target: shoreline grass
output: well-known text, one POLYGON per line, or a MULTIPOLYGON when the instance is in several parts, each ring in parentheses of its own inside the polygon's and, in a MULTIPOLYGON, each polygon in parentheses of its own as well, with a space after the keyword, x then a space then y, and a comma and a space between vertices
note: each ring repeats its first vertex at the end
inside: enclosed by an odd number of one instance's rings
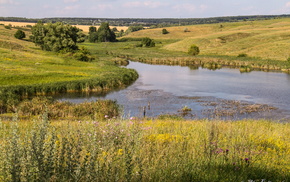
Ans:
POLYGON ((218 121, 198 120, 190 121, 158 120, 107 120, 102 122, 94 120, 64 121, 49 121, 44 113, 42 120, 18 122, 16 118, 14 122, 0 121, 1 148, 0 157, 0 181, 13 181, 17 180, 26 181, 44 180, 65 181, 186 181, 290 181, 290 170, 289 166, 290 158, 289 123, 276 123, 272 121, 255 121, 249 120, 230 122, 232 121, 218 121))

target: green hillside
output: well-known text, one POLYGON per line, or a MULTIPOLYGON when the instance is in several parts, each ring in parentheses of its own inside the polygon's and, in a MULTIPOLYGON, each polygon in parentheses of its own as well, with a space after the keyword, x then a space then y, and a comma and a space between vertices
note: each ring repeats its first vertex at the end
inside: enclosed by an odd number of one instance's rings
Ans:
POLYGON ((165 45, 162 48, 166 50, 187 52, 190 45, 194 44, 198 45, 201 51, 200 55, 223 55, 236 56, 240 54, 246 54, 250 57, 256 57, 264 59, 270 59, 284 61, 290 56, 290 18, 285 18, 283 19, 279 19, 255 21, 248 21, 232 23, 213 24, 172 27, 165 28, 169 31, 169 34, 161 34, 162 28, 158 29, 149 29, 136 32, 129 35, 129 37, 142 37, 147 36, 154 39, 174 39, 176 42, 165 45))
MULTIPOLYGON (((126 75, 130 75, 130 79, 135 80, 137 75, 134 71, 118 67, 112 61, 101 59, 97 57, 93 62, 83 62, 75 60, 72 56, 69 55, 43 51, 32 43, 28 41, 28 38, 21 40, 16 39, 14 35, 17 30, 16 28, 8 29, 3 26, 0 26, 0 95, 1 93, 1 89, 5 91, 9 90, 21 94, 37 94, 42 93, 70 91, 98 91, 112 88, 127 84, 126 75)), ((27 37, 30 35, 30 29, 24 29, 27 37)))

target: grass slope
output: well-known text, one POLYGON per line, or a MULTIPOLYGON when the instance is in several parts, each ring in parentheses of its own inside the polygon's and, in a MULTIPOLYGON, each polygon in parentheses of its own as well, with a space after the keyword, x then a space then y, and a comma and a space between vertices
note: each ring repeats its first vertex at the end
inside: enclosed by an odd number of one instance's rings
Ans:
MULTIPOLYGON (((46 52, 42 51, 32 43, 25 40, 19 40, 13 37, 17 29, 5 29, 4 26, 0 26, 0 87, 4 88, 11 87, 17 88, 19 86, 23 87, 34 86, 42 87, 49 84, 49 88, 53 83, 56 88, 57 84, 61 83, 61 87, 65 87, 72 82, 83 82, 80 90, 89 89, 93 90, 98 86, 103 87, 103 88, 111 84, 109 87, 113 87, 124 84, 128 84, 131 78, 133 81, 138 75, 131 70, 129 70, 115 66, 114 62, 106 60, 97 60, 91 63, 76 61, 70 57, 50 52, 46 52), (96 83, 93 86, 88 84, 93 81, 98 80, 100 84, 96 83)), ((73 90, 80 85, 73 88, 65 88, 65 90, 73 90)), ((29 37, 30 32, 26 30, 26 37, 29 37)), ((55 88, 56 92, 60 91, 55 88)))
POLYGON ((289 32, 290 26, 290 21, 289 17, 284 19, 279 19, 256 21, 250 21, 230 23, 199 25, 176 27, 171 27, 165 28, 171 33, 164 35, 161 32, 162 28, 158 29, 149 29, 136 32, 129 35, 129 37, 142 37, 147 36, 154 39, 173 39, 177 41, 170 44, 164 45, 163 49, 174 51, 178 51, 187 52, 188 48, 191 44, 195 44, 199 46, 201 51, 201 55, 224 55, 235 56, 244 53, 251 57, 259 57, 263 59, 271 59, 285 61, 290 55, 289 48, 290 50, 290 36, 289 32), (183 32, 186 28, 189 32, 183 32))

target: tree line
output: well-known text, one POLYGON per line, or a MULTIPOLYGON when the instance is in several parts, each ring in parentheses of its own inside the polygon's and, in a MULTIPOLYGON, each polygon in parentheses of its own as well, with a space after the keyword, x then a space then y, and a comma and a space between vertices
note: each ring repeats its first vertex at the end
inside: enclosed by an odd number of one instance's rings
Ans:
POLYGON ((231 22, 244 21, 248 21, 261 20, 270 19, 285 18, 290 17, 290 14, 285 14, 283 15, 265 15, 243 16, 232 16, 222 17, 200 18, 49 18, 35 19, 19 17, 0 17, 0 21, 7 21, 26 22, 30 22, 35 23, 41 21, 44 23, 51 23, 62 22, 66 24, 83 25, 100 25, 104 22, 108 22, 112 26, 133 26, 140 25, 153 28, 158 27, 165 27, 183 25, 205 24, 218 23, 231 22))

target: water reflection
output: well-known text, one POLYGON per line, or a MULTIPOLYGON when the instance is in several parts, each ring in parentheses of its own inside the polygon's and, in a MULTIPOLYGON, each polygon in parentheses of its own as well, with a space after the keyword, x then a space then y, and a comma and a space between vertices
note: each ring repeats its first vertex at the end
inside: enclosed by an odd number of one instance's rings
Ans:
MULTIPOLYGON (((205 110, 212 109, 219 107, 235 108, 233 105, 224 106, 204 104, 205 103, 224 102, 222 101, 233 100, 239 101, 242 103, 267 105, 278 108, 278 110, 267 110, 267 113, 263 111, 259 111, 255 113, 241 114, 237 114, 232 117, 241 118, 251 117, 266 118, 282 118, 290 116, 290 99, 289 95, 290 85, 290 75, 282 73, 252 71, 251 73, 242 73, 237 69, 232 69, 226 68, 215 70, 209 70, 194 66, 188 67, 156 65, 152 65, 135 62, 131 62, 127 67, 137 70, 140 76, 138 80, 131 86, 123 90, 112 92, 106 95, 94 96, 78 96, 78 98, 68 98, 73 102, 82 102, 85 100, 108 99, 117 100, 119 104, 123 105, 125 115, 140 115, 144 107, 150 102, 152 108, 145 114, 152 116, 169 113, 175 113, 183 107, 186 106, 190 107, 194 116, 199 118, 206 117, 203 113, 205 110), (188 99, 190 98, 200 98, 198 99, 188 99)), ((68 97, 62 97, 63 100, 68 97)))

